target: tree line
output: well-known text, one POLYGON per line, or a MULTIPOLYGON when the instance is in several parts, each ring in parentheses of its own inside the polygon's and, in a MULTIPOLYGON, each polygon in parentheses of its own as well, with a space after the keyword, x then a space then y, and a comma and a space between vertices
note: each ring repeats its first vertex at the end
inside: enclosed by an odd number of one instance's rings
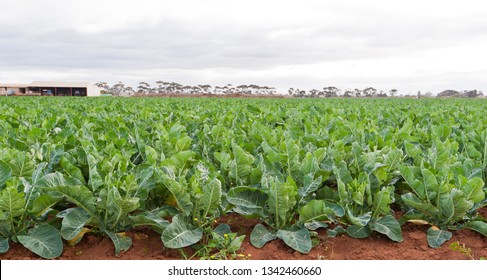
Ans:
POLYGON ((344 97, 348 98, 355 97, 357 98, 362 97, 395 97, 399 96, 413 98, 420 98, 441 97, 445 98, 452 97, 469 98, 484 97, 483 91, 477 90, 463 90, 459 91, 453 90, 445 90, 436 94, 430 92, 422 93, 419 91, 415 94, 409 93, 401 95, 397 89, 391 89, 388 91, 379 90, 373 87, 367 87, 363 89, 358 88, 342 90, 334 86, 328 86, 321 89, 302 90, 298 88, 290 88, 284 93, 278 93, 275 87, 257 85, 253 84, 236 86, 229 84, 224 86, 200 85, 194 86, 181 84, 176 82, 156 81, 153 87, 147 82, 139 82, 136 88, 127 85, 120 81, 112 86, 105 82, 99 82, 95 84, 100 87, 104 93, 116 96, 151 95, 177 94, 192 95, 229 95, 233 94, 254 95, 285 95, 294 97, 309 98, 321 98, 344 97))

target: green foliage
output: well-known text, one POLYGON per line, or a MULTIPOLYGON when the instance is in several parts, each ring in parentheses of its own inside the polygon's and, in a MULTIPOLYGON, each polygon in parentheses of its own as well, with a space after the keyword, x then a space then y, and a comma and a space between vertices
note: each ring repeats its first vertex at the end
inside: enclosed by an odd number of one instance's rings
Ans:
POLYGON ((472 160, 467 158, 460 161, 460 157, 457 147, 448 140, 444 142, 435 142, 433 145, 419 162, 419 166, 400 165, 399 171, 412 192, 407 192, 401 195, 402 202, 406 205, 408 213, 403 217, 403 221, 407 221, 409 216, 413 219, 422 219, 433 225, 428 231, 428 242, 430 246, 435 248, 451 238, 451 234, 447 229, 456 229, 470 225, 472 229, 482 231, 482 221, 475 221, 477 210, 485 204, 485 195, 484 182, 479 171, 472 160))
POLYGON ((36 225, 34 228, 30 229, 26 235, 18 235, 17 237, 20 243, 33 252, 43 258, 50 259, 58 257, 62 254, 63 249, 63 245, 59 231, 54 227, 45 223, 40 225, 36 225))
MULTIPOLYGON (((449 246, 450 250, 451 250, 454 252, 459 252, 471 260, 476 260, 476 259, 472 252, 472 249, 468 247, 464 244, 457 241, 456 242, 452 242, 449 246)), ((485 260, 485 258, 481 257, 480 260, 485 260)))
POLYGON ((171 223, 164 231, 161 238, 165 246, 169 248, 181 248, 189 246, 194 244, 201 240, 203 236, 203 230, 192 225, 191 221, 183 216, 179 215, 175 215, 171 223))
POLYGON ((44 258, 55 258, 59 252, 59 236, 72 246, 92 231, 104 234, 114 241, 116 255, 130 248, 132 240, 124 233, 135 227, 146 226, 161 234, 162 245, 171 248, 194 247, 199 258, 224 258, 235 255, 243 237, 213 222, 231 212, 261 221, 253 230, 249 240, 257 247, 263 247, 267 242, 279 238, 292 248, 305 254, 312 248, 311 236, 334 223, 334 230, 328 230, 329 237, 345 233, 362 239, 373 234, 382 234, 399 243, 402 239, 400 224, 412 220, 424 220, 432 226, 428 232, 429 246, 439 246, 448 239, 454 230, 466 227, 486 236, 486 222, 477 212, 487 205, 485 181, 487 177, 487 123, 483 120, 487 111, 484 100, 368 100, 225 99, 171 99, 23 98, 0 99, 0 252, 7 252, 10 242, 19 242, 44 258), (392 209, 400 209, 405 213, 398 223, 392 209))
POLYGON ((240 248, 243 241, 246 235, 240 235, 240 236, 236 233, 231 232, 230 227, 226 224, 219 224, 211 233, 207 235, 207 240, 205 244, 199 245, 202 247, 193 255, 195 256, 197 255, 201 259, 219 260, 223 259, 225 260, 229 258, 234 259, 249 257, 238 253, 237 252, 240 248))

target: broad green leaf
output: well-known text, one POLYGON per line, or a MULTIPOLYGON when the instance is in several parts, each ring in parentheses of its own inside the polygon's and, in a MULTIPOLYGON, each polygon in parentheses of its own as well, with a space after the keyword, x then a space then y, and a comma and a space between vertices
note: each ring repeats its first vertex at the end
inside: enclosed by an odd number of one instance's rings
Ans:
POLYGON ((76 179, 69 177, 65 176, 61 173, 55 172, 57 173, 53 173, 47 174, 45 175, 36 182, 36 187, 45 188, 65 187, 74 186, 81 186, 84 184, 83 183, 76 179))
POLYGON ((389 215, 388 215, 379 219, 372 223, 370 223, 370 229, 378 232, 384 234, 394 241, 399 242, 403 241, 402 233, 400 224, 398 222, 393 216, 389 215))
POLYGON ((18 177, 22 177, 26 178, 31 177, 35 169, 34 162, 26 155, 28 154, 24 152, 20 152, 16 154, 16 155, 9 163, 9 164, 12 169, 12 176, 18 177))
POLYGON ((40 196, 35 199, 32 205, 31 213, 36 216, 41 216, 51 209, 51 208, 63 199, 63 196, 59 195, 51 194, 41 194, 40 196))
POLYGON ((273 240, 277 238, 277 237, 276 233, 270 232, 266 227, 261 224, 257 224, 252 231, 250 237, 250 241, 253 246, 257 248, 261 248, 268 242, 273 240))
POLYGON ((343 217, 345 214, 345 210, 343 206, 337 203, 335 203, 327 201, 326 204, 326 206, 333 210, 336 216, 339 217, 343 217))
POLYGON ((91 188, 92 191, 97 191, 99 187, 103 185, 103 180, 101 176, 98 171, 97 162, 94 156, 90 154, 87 154, 87 158, 89 170, 89 179, 88 184, 91 188))
POLYGON ((300 205, 305 203, 310 199, 309 197, 312 193, 317 191, 320 186, 322 181, 322 177, 321 176, 317 177, 319 178, 313 179, 313 174, 308 174, 304 176, 303 185, 303 187, 299 188, 298 191, 299 199, 298 204, 300 205))
POLYGON ((305 157, 302 161, 300 169, 300 173, 305 174, 314 174, 318 171, 320 170, 317 160, 309 151, 305 156, 305 157))
POLYGON ((428 229, 427 234, 427 241, 430 247, 435 248, 436 248, 440 247, 443 243, 447 241, 452 237, 452 233, 448 231, 440 229, 436 227, 433 226, 428 229))
POLYGON ((12 232, 12 226, 9 220, 6 219, 6 215, 4 214, 3 213, 2 218, 0 221, 0 235, 6 237, 11 237, 16 233, 12 232))
POLYGON ((365 192, 367 188, 369 185, 369 181, 367 173, 361 172, 359 176, 358 180, 354 180, 347 186, 348 188, 347 192, 351 192, 352 196, 352 200, 359 205, 364 205, 364 200, 365 192))
POLYGON ((344 205, 347 205, 349 202, 349 194, 346 186, 339 178, 337 181, 337 185, 339 198, 339 202, 344 205))
POLYGON ((285 132, 284 137, 285 137, 285 141, 281 142, 280 149, 286 156, 287 175, 290 176, 296 175, 294 174, 300 170, 301 164, 299 160, 300 154, 299 156, 300 147, 293 138, 288 132, 285 132))
POLYGON ((456 189, 452 189, 451 192, 452 201, 453 201, 454 212, 450 220, 453 222, 463 220, 466 215, 466 213, 470 211, 474 206, 474 203, 470 200, 465 199, 464 194, 462 191, 456 189))
POLYGON ((30 229, 27 235, 22 235, 16 236, 21 244, 28 249, 43 258, 47 259, 51 259, 59 257, 62 253, 63 249, 63 245, 61 235, 58 230, 54 227, 50 225, 46 224, 40 224, 31 229, 30 229))
POLYGON ((374 196, 373 205, 373 211, 372 215, 373 217, 377 217, 379 215, 384 215, 389 213, 390 211, 390 206, 389 206, 393 201, 393 197, 391 196, 391 192, 388 187, 383 187, 379 192, 373 195, 374 196))
POLYGON ((9 249, 9 239, 5 239, 2 237, 0 237, 0 254, 6 253, 9 249))
POLYGON ((297 188, 294 182, 290 176, 287 181, 283 183, 280 182, 271 177, 270 183, 268 203, 269 208, 269 212, 274 215, 274 225, 277 230, 286 226, 288 222, 288 217, 293 213, 290 213, 295 205, 296 201, 297 188))
POLYGON ((367 226, 352 225, 346 229, 348 235, 354 238, 359 238, 361 239, 369 237, 371 233, 371 229, 367 226))
POLYGON ((0 208, 0 221, 7 220, 7 216, 0 208))
POLYGON ((43 162, 41 162, 34 171, 32 175, 32 178, 31 183, 34 185, 36 185, 37 181, 43 177, 45 175, 44 172, 48 164, 49 163, 43 162))
POLYGON ((327 231, 327 235, 330 237, 335 237, 340 235, 343 234, 347 233, 347 230, 345 229, 341 226, 337 226, 333 229, 331 229, 327 231))
POLYGON ((370 221, 372 217, 371 214, 371 212, 368 212, 359 216, 355 216, 350 209, 350 208, 347 207, 347 216, 351 223, 358 226, 366 226, 370 221))
POLYGON ((12 174, 12 170, 10 166, 6 163, 0 160, 0 189, 4 186, 7 180, 11 178, 12 174))
POLYGON ((385 157, 384 162, 388 167, 389 170, 395 170, 400 163, 402 162, 403 158, 403 154, 402 150, 398 149, 392 149, 385 157))
POLYGON ((136 210, 139 206, 139 198, 133 197, 128 197, 126 196, 122 197, 116 187, 112 187, 108 189, 107 202, 106 200, 107 205, 107 209, 112 216, 109 222, 111 224, 110 229, 113 230, 124 226, 123 219, 125 219, 128 214, 136 210))
POLYGON ((52 192, 63 195, 67 201, 73 203, 79 207, 83 208, 87 212, 88 212, 91 217, 95 217, 96 209, 93 195, 91 191, 87 187, 83 186, 56 186, 58 187, 47 188, 52 192))
POLYGON ((245 178, 251 174, 253 168, 252 165, 254 163, 255 159, 251 154, 247 152, 238 145, 232 142, 232 148, 234 159, 230 172, 229 177, 235 179, 238 183, 245 182, 245 178))
POLYGON ((66 240, 71 240, 78 236, 78 235, 83 229, 86 224, 90 221, 91 217, 81 208, 71 208, 67 214, 65 215, 62 221, 61 232, 61 236, 66 240))
POLYGON ((437 217, 440 213, 439 209, 435 207, 436 206, 430 204, 424 203, 420 200, 415 195, 411 193, 406 193, 408 194, 403 194, 401 197, 402 201, 409 206, 423 213, 429 217, 437 217))
POLYGON ((334 211, 330 208, 326 206, 325 202, 321 200, 313 200, 309 202, 299 210, 299 221, 303 223, 310 223, 314 221, 330 221, 334 215, 334 211))
POLYGON ((420 148, 413 144, 407 141, 404 142, 405 146, 405 149, 408 156, 414 159, 416 163, 419 163, 423 156, 423 152, 420 148))
POLYGON ((245 235, 240 235, 242 236, 238 236, 233 239, 230 244, 227 248, 227 249, 230 253, 234 253, 238 250, 240 249, 241 245, 245 238, 245 235))
POLYGON ((193 209, 193 203, 191 202, 191 198, 189 194, 190 193, 187 193, 183 185, 180 183, 172 179, 166 178, 163 181, 165 185, 172 195, 180 211, 186 215, 190 215, 193 209))
POLYGON ((347 166, 345 162, 342 161, 333 166, 333 171, 337 179, 338 179, 346 185, 352 182, 353 180, 353 178, 351 176, 347 166))
POLYGON ((46 169, 47 172, 52 172, 52 171, 59 163, 64 153, 64 146, 62 145, 52 145, 46 146, 48 145, 43 145, 44 150, 44 158, 49 160, 46 169))
POLYGON ((6 213, 10 217, 15 218, 20 216, 24 214, 25 210, 25 203, 26 205, 25 194, 22 192, 18 192, 16 188, 12 186, 8 186, 7 188, 3 189, 0 193, 0 209, 6 213))
POLYGON ((454 215, 454 206, 453 202, 452 195, 448 193, 444 194, 441 194, 439 200, 439 204, 440 216, 439 216, 441 223, 446 224, 451 220, 454 215))
POLYGON ((223 152, 216 152, 214 155, 216 160, 219 162, 222 169, 222 170, 226 170, 229 169, 231 162, 231 155, 227 153, 223 152))
POLYGON ((201 218, 205 218, 209 215, 213 215, 218 209, 221 204, 221 194, 222 192, 221 183, 217 178, 212 178, 210 181, 203 185, 202 190, 203 194, 198 205, 200 207, 194 210, 196 211, 194 212, 201 213, 201 218))
POLYGON ((224 235, 227 234, 231 233, 231 229, 229 225, 227 224, 219 224, 213 231, 219 238, 224 239, 224 235))
POLYGON ((465 225, 465 228, 467 228, 478 232, 485 236, 487 236, 487 223, 486 223, 482 221, 471 221, 465 225))
POLYGON ((277 230, 277 237, 281 239, 289 246, 298 252, 306 254, 310 252, 312 245, 310 234, 307 228, 303 228, 295 231, 283 230, 277 230))
POLYGON ((263 217, 263 210, 265 206, 268 196, 263 190, 255 188, 249 187, 236 187, 230 189, 227 194, 227 199, 229 203, 235 206, 234 212, 235 211, 240 214, 245 215, 252 215, 255 213, 263 217))
POLYGON ((175 170, 183 170, 188 163, 192 160, 196 153, 190 150, 186 150, 184 151, 180 151, 163 161, 163 165, 166 166, 173 168, 175 170))
POLYGON ((69 160, 64 157, 62 157, 60 161, 60 164, 61 166, 66 172, 70 177, 76 179, 80 181, 82 185, 86 185, 86 181, 83 175, 81 170, 76 166, 69 161, 69 160))
POLYGON ((110 231, 105 231, 105 232, 110 238, 114 244, 115 248, 115 252, 116 256, 120 256, 121 251, 127 251, 132 245, 132 239, 123 232, 117 233, 110 231))
POLYGON ((276 149, 270 146, 269 145, 265 140, 263 143, 262 141, 261 147, 264 153, 266 158, 271 162, 275 162, 277 163, 284 162, 286 159, 286 154, 281 153, 276 149))
POLYGON ((144 226, 151 226, 156 228, 157 232, 162 233, 162 232, 170 223, 166 220, 164 219, 163 215, 158 214, 160 213, 159 209, 155 209, 155 210, 140 213, 135 216, 129 216, 129 218, 132 222, 132 227, 144 226))
POLYGON ((153 167, 149 165, 144 164, 136 167, 134 171, 135 171, 135 177, 137 181, 138 185, 138 191, 133 195, 140 198, 139 194, 140 190, 144 190, 148 192, 154 188, 155 184, 154 172, 154 168, 153 167))
POLYGON ((435 176, 432 172, 425 168, 421 168, 421 172, 423 177, 423 184, 426 197, 429 197, 430 192, 438 192, 439 186, 435 176))
POLYGON ((174 249, 186 247, 196 243, 202 239, 203 233, 202 228, 195 228, 186 218, 180 214, 173 217, 171 224, 163 231, 161 238, 163 242, 165 247, 174 249))
POLYGON ((484 185, 484 183, 482 179, 477 177, 474 177, 468 181, 466 185, 462 186, 462 190, 465 194, 465 198, 474 202, 475 203, 477 203, 481 201, 485 198, 485 193, 483 189, 484 185))
POLYGON ((304 225, 307 229, 312 230, 316 230, 322 228, 327 228, 328 226, 329 225, 323 222, 318 221, 314 221, 312 222, 304 223, 304 225))
POLYGON ((417 179, 416 180, 415 167, 400 165, 399 167, 399 171, 400 173, 403 177, 408 185, 410 186, 417 196, 423 200, 426 200, 426 197, 425 190, 422 182, 417 179))

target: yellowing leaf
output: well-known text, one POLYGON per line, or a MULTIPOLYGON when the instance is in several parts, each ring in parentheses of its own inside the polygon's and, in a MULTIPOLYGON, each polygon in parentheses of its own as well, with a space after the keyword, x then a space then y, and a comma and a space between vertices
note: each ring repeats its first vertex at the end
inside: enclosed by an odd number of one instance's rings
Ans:
POLYGON ((410 219, 412 220, 408 220, 408 222, 418 225, 427 225, 430 223, 424 220, 418 219, 410 219))
POLYGON ((72 239, 71 240, 67 240, 68 245, 70 246, 74 246, 80 242, 84 235, 86 233, 91 231, 92 230, 85 227, 72 239))

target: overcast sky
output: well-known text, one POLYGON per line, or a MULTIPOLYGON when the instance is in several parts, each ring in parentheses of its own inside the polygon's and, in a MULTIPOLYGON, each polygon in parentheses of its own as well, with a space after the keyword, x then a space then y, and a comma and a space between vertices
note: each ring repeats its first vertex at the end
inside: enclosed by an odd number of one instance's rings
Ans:
POLYGON ((365 0, 359 1, 279 0, 175 0, 171 1, 131 0, 0 0, 0 82, 29 82, 33 80, 72 80, 105 81, 112 84, 120 80, 135 87, 141 80, 154 84, 156 80, 171 81, 192 85, 204 84, 219 85, 255 84, 273 86, 283 91, 290 87, 306 89, 334 86, 343 89, 372 87, 386 91, 396 87, 402 94, 431 91, 435 93, 445 89, 478 89, 487 92, 487 10, 485 1, 458 0, 428 1, 424 0, 394 1, 365 0))

